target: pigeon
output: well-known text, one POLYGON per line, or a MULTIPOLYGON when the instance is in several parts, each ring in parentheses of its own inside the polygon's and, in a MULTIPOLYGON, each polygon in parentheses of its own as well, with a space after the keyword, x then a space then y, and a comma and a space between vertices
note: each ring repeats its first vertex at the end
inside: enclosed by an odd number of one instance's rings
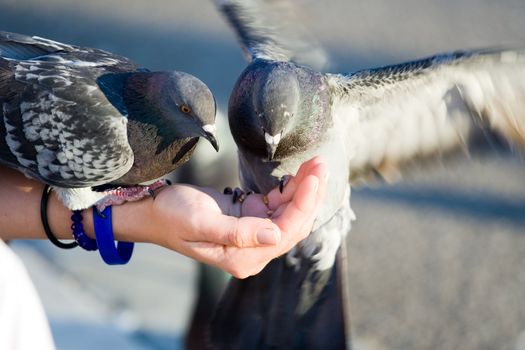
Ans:
POLYGON ((230 96, 228 114, 231 132, 237 145, 242 190, 265 193, 276 186, 286 186, 286 174, 294 173, 303 161, 319 155, 327 162, 329 173, 327 194, 310 234, 287 254, 272 261, 258 274, 242 280, 232 278, 210 323, 209 348, 220 349, 338 349, 351 347, 345 241, 355 215, 350 206, 350 186, 359 184, 377 176, 389 181, 398 179, 404 171, 420 161, 440 157, 453 151, 468 152, 485 140, 500 141, 515 149, 525 146, 525 50, 493 49, 445 53, 409 62, 344 74, 324 73, 300 63, 296 57, 300 53, 289 46, 282 30, 264 20, 272 17, 259 13, 261 1, 216 0, 216 4, 237 34, 244 52, 248 53, 249 64, 240 75, 230 96))
POLYGON ((0 125, 0 163, 18 170, 27 176, 52 186, 65 205, 72 210, 80 210, 95 205, 101 210, 108 205, 139 199, 166 185, 166 181, 156 180, 188 161, 200 136, 207 139, 218 152, 218 145, 215 135, 215 121, 216 105, 214 97, 206 85, 194 76, 180 71, 165 71, 153 72, 139 67, 128 59, 102 50, 65 44, 39 37, 0 32, 0 111, 2 118, 0 125))

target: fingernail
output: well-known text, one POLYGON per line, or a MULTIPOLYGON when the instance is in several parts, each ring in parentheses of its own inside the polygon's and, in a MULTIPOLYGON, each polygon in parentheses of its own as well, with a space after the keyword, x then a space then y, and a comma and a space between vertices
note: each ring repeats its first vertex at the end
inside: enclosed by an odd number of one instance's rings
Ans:
POLYGON ((274 245, 278 243, 279 239, 278 234, 274 229, 270 228, 264 228, 257 233, 257 239, 260 244, 269 245, 274 245))
POLYGON ((317 193, 319 188, 319 180, 317 180, 316 182, 315 180, 314 191, 316 193, 317 193))

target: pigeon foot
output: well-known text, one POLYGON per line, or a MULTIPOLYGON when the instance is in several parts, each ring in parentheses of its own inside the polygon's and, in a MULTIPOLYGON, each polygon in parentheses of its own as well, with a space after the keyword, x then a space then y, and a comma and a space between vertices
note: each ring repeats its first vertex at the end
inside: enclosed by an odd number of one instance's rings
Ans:
POLYGON ((101 212, 107 207, 113 205, 119 205, 125 202, 131 202, 140 200, 150 195, 155 200, 156 193, 165 187, 171 185, 171 181, 164 179, 160 179, 149 185, 139 185, 128 187, 122 187, 112 190, 107 191, 105 196, 95 204, 98 211, 101 212))
POLYGON ((243 203, 247 196, 253 193, 253 191, 250 191, 246 193, 241 189, 237 187, 233 189, 231 187, 227 187, 223 190, 223 194, 230 195, 232 195, 232 203, 235 204, 236 202, 243 203))

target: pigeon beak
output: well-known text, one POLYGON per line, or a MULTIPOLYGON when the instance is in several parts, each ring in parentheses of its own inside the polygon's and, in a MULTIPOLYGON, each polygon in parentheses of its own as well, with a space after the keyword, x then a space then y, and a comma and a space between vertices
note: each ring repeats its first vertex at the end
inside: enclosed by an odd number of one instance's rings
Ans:
POLYGON ((281 139, 281 133, 271 136, 266 131, 264 135, 265 137, 266 144, 268 159, 270 161, 272 161, 274 157, 279 143, 281 139))
POLYGON ((202 128, 204 131, 204 135, 203 135, 211 144, 218 153, 219 150, 219 146, 215 135, 216 129, 215 125, 209 124, 205 124, 202 128))

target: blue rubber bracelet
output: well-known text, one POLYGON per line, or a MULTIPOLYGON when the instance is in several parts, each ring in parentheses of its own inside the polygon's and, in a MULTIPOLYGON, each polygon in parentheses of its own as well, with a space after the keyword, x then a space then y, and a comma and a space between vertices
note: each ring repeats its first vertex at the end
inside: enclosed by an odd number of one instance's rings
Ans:
POLYGON ((107 206, 101 213, 94 208, 93 211, 93 218, 95 235, 101 257, 109 265, 122 265, 128 263, 132 255, 134 243, 130 242, 119 242, 115 247, 115 243, 112 226, 111 206, 107 206))

